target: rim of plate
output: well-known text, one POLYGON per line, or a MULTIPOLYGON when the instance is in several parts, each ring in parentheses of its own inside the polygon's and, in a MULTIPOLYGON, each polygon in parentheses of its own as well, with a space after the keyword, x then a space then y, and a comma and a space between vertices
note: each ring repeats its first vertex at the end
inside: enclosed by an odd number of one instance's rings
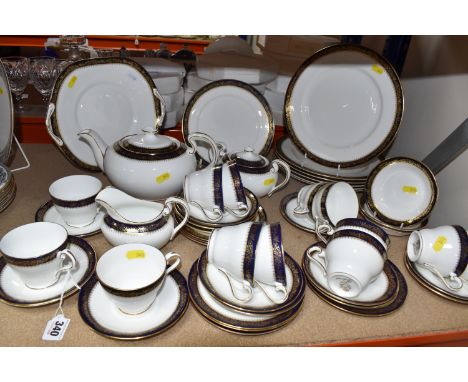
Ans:
POLYGON ((14 124, 15 118, 14 109, 14 105, 8 78, 1 59, 0 60, 0 76, 2 76, 5 82, 7 88, 5 92, 9 100, 10 108, 10 132, 9 141, 6 146, 9 149, 5 153, 5 158, 4 162, 0 162, 1 163, 6 164, 11 156, 12 150, 12 146, 14 131, 14 124))
POLYGON ((395 226, 391 228, 398 228, 402 224, 404 226, 413 225, 422 221, 430 214, 433 209, 438 198, 438 189, 437 182, 434 175, 430 169, 421 162, 407 157, 393 157, 383 161, 374 168, 369 175, 365 187, 365 194, 369 208, 375 213, 377 217, 385 223, 395 226), (393 163, 405 163, 413 165, 422 171, 428 179, 431 191, 431 198, 428 205, 422 213, 413 218, 401 221, 393 219, 383 214, 377 207, 375 202, 372 197, 372 188, 373 182, 380 171, 393 163))
POLYGON ((392 65, 382 56, 373 50, 363 46, 354 44, 338 44, 326 47, 319 50, 310 57, 304 61, 294 74, 289 84, 286 92, 284 108, 285 112, 286 128, 290 136, 294 143, 315 161, 325 166, 332 167, 336 167, 340 166, 342 168, 353 167, 367 162, 384 152, 393 142, 399 129, 403 113, 404 105, 404 100, 402 88, 398 75, 392 65), (370 57, 380 64, 385 70, 389 76, 394 86, 396 99, 396 109, 392 127, 383 141, 371 152, 360 158, 345 162, 337 162, 321 158, 308 150, 306 146, 302 144, 296 135, 292 124, 291 113, 291 101, 292 93, 297 82, 302 73, 318 59, 329 54, 347 50, 359 52, 370 57))
MULTIPOLYGON (((57 105, 57 101, 60 90, 64 85, 64 81, 67 76, 75 70, 85 67, 93 66, 97 66, 109 64, 121 64, 130 66, 139 72, 147 83, 151 91, 154 104, 155 115, 156 117, 154 122, 156 127, 157 117, 161 115, 161 105, 159 100, 153 92, 152 90, 156 87, 152 79, 145 69, 141 65, 134 61, 126 58, 110 57, 105 57, 101 58, 84 59, 70 64, 62 71, 55 82, 52 94, 50 99, 49 104, 57 105)), ((57 110, 55 110, 51 118, 51 128, 53 133, 63 141, 63 146, 56 145, 60 151, 64 154, 67 159, 76 166, 91 171, 101 171, 97 165, 95 166, 85 163, 73 154, 63 139, 57 117, 57 110)), ((117 137, 116 140, 117 140, 123 137, 117 137)))
MULTIPOLYGON (((214 81, 200 88, 191 98, 185 109, 182 120, 182 135, 185 143, 188 144, 188 137, 190 133, 189 128, 189 122, 191 111, 198 100, 206 93, 216 88, 227 86, 231 86, 240 88, 248 92, 256 98, 263 107, 268 120, 268 133, 262 148, 258 154, 266 156, 272 147, 275 129, 272 112, 268 103, 262 94, 252 86, 244 82, 231 79, 220 80, 214 81)), ((207 163, 197 152, 195 155, 205 163, 207 163)), ((247 143, 246 147, 250 145, 247 143)), ((216 141, 215 137, 212 138, 216 141)))

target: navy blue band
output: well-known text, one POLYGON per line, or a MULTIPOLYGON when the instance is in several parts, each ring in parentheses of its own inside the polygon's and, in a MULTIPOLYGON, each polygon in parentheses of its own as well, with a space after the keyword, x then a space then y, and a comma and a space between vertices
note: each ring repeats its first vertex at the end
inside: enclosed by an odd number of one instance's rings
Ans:
POLYGON ((284 251, 282 241, 281 228, 280 223, 275 223, 270 225, 271 240, 273 253, 273 257, 275 277, 276 282, 280 283, 285 287, 287 283, 286 280, 286 276, 284 255, 284 251))
POLYGON ((254 277, 255 261, 255 257, 256 249, 259 239, 260 233, 264 222, 253 222, 250 227, 247 238, 247 241, 244 254, 243 267, 243 272, 245 281, 246 280, 253 286, 254 277))

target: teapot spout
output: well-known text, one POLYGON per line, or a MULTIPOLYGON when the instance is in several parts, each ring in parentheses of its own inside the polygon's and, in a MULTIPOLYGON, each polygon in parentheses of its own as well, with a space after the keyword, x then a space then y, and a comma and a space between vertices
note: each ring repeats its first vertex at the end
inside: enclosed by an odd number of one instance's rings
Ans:
POLYGON ((92 130, 87 129, 77 133, 83 140, 89 144, 91 148, 97 164, 100 169, 104 172, 104 156, 107 148, 107 144, 104 141, 99 134, 92 130))

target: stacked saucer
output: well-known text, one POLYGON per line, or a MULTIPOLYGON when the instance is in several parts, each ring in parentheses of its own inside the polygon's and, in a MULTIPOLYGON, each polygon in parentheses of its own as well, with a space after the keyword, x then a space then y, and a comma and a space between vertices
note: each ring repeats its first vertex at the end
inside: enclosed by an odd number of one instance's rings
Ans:
POLYGON ((413 231, 424 227, 427 223, 428 218, 434 207, 437 200, 438 192, 436 181, 433 172, 422 163, 414 159, 402 157, 397 157, 384 160, 371 171, 367 180, 365 193, 361 200, 360 211, 364 217, 385 229, 389 234, 397 236, 407 236, 413 231))
POLYGON ((339 169, 322 165, 312 160, 298 147, 294 143, 291 138, 285 136, 280 139, 276 146, 275 157, 284 161, 289 164, 291 171, 291 177, 301 182, 306 184, 322 182, 333 182, 344 181, 348 183, 357 191, 362 191, 364 190, 367 177, 370 172, 380 161, 375 159, 359 167, 345 168, 339 169))
POLYGON ((0 165, 0 212, 4 210, 11 204, 15 197, 16 193, 16 184, 13 175, 7 167, 1 164, 0 165))
MULTIPOLYGON (((288 255, 284 253, 288 296, 286 300, 279 304, 272 303, 258 286, 253 288, 252 299, 246 303, 233 298, 232 289, 242 290, 241 282, 234 281, 230 284, 229 278, 213 264, 208 262, 207 251, 204 251, 198 260, 194 262, 189 275, 188 282, 190 297, 196 309, 202 314, 204 318, 217 327, 228 332, 245 335, 257 335, 269 333, 282 328, 294 319, 301 308, 305 290, 305 282, 299 265, 288 255)), ((274 287, 266 287, 273 291, 274 287)))
MULTIPOLYGON (((186 224, 181 228, 180 232, 189 239, 195 242, 203 245, 207 245, 210 236, 213 230, 226 226, 235 225, 246 222, 259 221, 266 221, 267 219, 266 213, 262 206, 259 204, 257 199, 253 193, 244 188, 247 199, 247 204, 249 208, 249 213, 243 218, 239 220, 234 219, 233 216, 226 212, 223 217, 219 222, 213 222, 202 219, 203 215, 199 213, 197 215, 197 210, 190 205, 190 216, 186 224)), ((177 224, 183 220, 184 216, 184 211, 179 205, 175 205, 174 214, 177 224)))

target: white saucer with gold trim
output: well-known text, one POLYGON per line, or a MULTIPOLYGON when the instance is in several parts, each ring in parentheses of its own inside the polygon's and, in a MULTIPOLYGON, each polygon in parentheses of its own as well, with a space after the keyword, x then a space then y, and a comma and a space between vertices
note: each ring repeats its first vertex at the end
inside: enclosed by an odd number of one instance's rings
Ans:
MULTIPOLYGON (((32 307, 46 305, 59 301, 62 292, 64 288, 65 278, 63 274, 61 280, 56 284, 47 288, 41 289, 31 289, 27 287, 21 279, 5 261, 2 256, 0 259, 0 301, 10 305, 21 307, 32 307)), ((76 261, 76 267, 71 271, 71 275, 74 281, 80 286, 84 285, 91 276, 94 271, 96 263, 96 258, 94 250, 85 240, 71 236, 69 239, 70 244, 69 248, 75 257, 76 261)), ((69 279, 66 285, 64 298, 68 297, 77 292, 78 290, 74 285, 73 281, 69 279)))
POLYGON ((418 274, 429 283, 455 297, 468 298, 468 282, 465 282, 460 290, 452 290, 448 289, 444 283, 433 273, 429 270, 418 264, 413 262, 411 265, 413 269, 415 269, 418 274))
POLYGON ((101 232, 101 225, 103 221, 105 215, 105 211, 100 210, 92 223, 83 227, 73 227, 68 225, 64 220, 55 207, 52 201, 49 201, 43 205, 36 211, 35 220, 37 222, 50 222, 59 224, 64 227, 67 231, 69 235, 80 237, 85 237, 94 235, 101 232))

